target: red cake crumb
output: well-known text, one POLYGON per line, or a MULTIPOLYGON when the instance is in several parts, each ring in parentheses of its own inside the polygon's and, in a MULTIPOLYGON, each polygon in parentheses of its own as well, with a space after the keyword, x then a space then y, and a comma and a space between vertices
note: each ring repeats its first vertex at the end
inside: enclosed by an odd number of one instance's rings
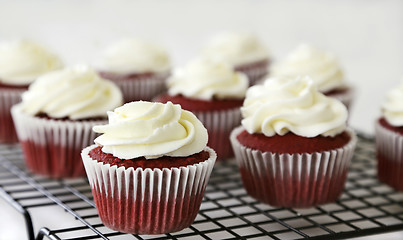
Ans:
POLYGON ((122 74, 107 72, 101 72, 103 71, 99 72, 99 75, 104 78, 117 81, 131 80, 135 80, 137 79, 141 80, 142 79, 151 77, 155 75, 155 73, 149 72, 141 73, 129 74, 125 74, 127 75, 122 74))
POLYGON ((142 157, 131 159, 121 159, 113 156, 112 154, 104 153, 100 145, 89 152, 89 156, 94 159, 105 164, 116 165, 119 167, 123 166, 126 168, 132 167, 137 168, 157 168, 161 169, 166 168, 171 168, 192 165, 207 160, 210 156, 209 152, 205 151, 200 152, 186 157, 173 157, 165 156, 155 159, 151 159, 147 160, 146 158, 142 157))
POLYGON ((403 135, 403 127, 396 127, 391 125, 387 122, 385 118, 384 119, 383 117, 378 120, 381 125, 382 126, 386 128, 387 129, 400 134, 401 135, 403 135))
POLYGON ((345 131, 338 135, 334 137, 329 137, 319 136, 311 138, 303 137, 294 134, 290 132, 283 136, 277 135, 271 136, 273 137, 268 137, 263 134, 250 134, 244 129, 237 137, 238 141, 243 145, 247 147, 265 152, 280 153, 287 153, 291 154, 296 153, 309 153, 327 151, 343 147, 349 142, 351 138, 347 132, 345 131))
POLYGON ((3 83, 2 83, 0 79, 0 89, 12 89, 27 90, 29 85, 14 85, 3 83))
POLYGON ((166 103, 166 102, 170 101, 175 104, 180 104, 183 109, 191 111, 211 111, 227 109, 236 108, 240 108, 243 103, 243 99, 215 99, 206 101, 206 100, 193 99, 185 97, 181 95, 171 96, 167 94, 163 94, 154 99, 155 101, 160 102, 166 103))

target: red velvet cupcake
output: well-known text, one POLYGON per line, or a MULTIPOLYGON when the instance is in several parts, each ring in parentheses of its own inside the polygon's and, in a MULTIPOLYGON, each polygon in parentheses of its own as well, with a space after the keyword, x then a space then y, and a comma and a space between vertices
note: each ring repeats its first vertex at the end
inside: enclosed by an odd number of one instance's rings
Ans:
POLYGON ((270 62, 270 56, 266 47, 253 34, 239 33, 223 33, 212 38, 205 48, 203 55, 206 58, 225 62, 233 66, 235 71, 244 73, 248 78, 250 85, 254 85, 264 78, 268 73, 268 69, 270 62))
POLYGON ((159 234, 179 231, 191 225, 199 210, 206 186, 216 158, 215 152, 206 146, 207 140, 207 132, 199 120, 190 112, 182 110, 179 105, 144 102, 131 102, 108 113, 109 117, 109 125, 94 127, 94 131, 103 134, 94 141, 98 144, 83 149, 82 157, 87 173, 99 215, 103 223, 108 227, 117 231, 135 234, 159 234))
POLYGON ((92 143, 96 136, 92 131, 93 126, 106 123, 106 111, 122 104, 122 96, 120 90, 113 83, 101 78, 92 70, 86 67, 75 67, 51 72, 42 76, 36 80, 22 96, 22 102, 12 107, 12 115, 27 166, 32 172, 54 178, 79 177, 86 175, 80 156, 82 148, 92 143))
POLYGON ((21 94, 28 89, 28 85, 36 79, 40 75, 61 67, 61 64, 58 58, 50 53, 45 49, 35 43, 27 41, 15 41, 17 42, 1 43, 0 46, 0 143, 14 143, 18 142, 17 136, 10 112, 11 107, 21 101, 21 94))
POLYGON ((270 71, 272 76, 285 76, 289 77, 306 76, 310 76, 317 85, 319 91, 327 96, 335 98, 339 100, 349 108, 351 105, 354 95, 354 89, 346 81, 344 74, 336 57, 330 53, 313 47, 308 45, 300 45, 293 51, 281 62, 274 65, 270 71))
POLYGON ((166 102, 170 101, 176 104, 180 104, 182 108, 193 112, 203 123, 209 133, 209 139, 208 146, 212 147, 217 153, 219 160, 227 159, 233 156, 233 151, 229 139, 230 132, 240 124, 241 118, 240 110, 248 84, 247 78, 244 74, 235 72, 232 70, 231 66, 225 63, 199 59, 192 62, 184 69, 178 69, 168 80, 168 94, 160 95, 152 100, 162 102, 166 102))
POLYGON ((181 95, 172 96, 168 94, 157 96, 154 101, 165 103, 169 101, 176 104, 180 104, 183 108, 193 112, 203 123, 208 130, 209 134, 209 139, 208 146, 209 146, 216 150, 219 160, 226 160, 233 156, 233 151, 229 139, 230 134, 233 129, 240 124, 241 116, 239 109, 242 106, 243 100, 237 99, 226 99, 228 100, 213 99, 209 101, 199 100, 187 98, 181 95))
POLYGON ((403 109, 401 100, 403 96, 403 83, 401 85, 393 89, 388 93, 387 98, 382 108, 383 112, 383 116, 379 118, 375 125, 376 147, 376 152, 378 163, 377 167, 379 180, 389 185, 395 189, 403 192, 403 116, 403 109))
POLYGON ((0 83, 0 143, 12 144, 18 142, 18 140, 14 125, 12 119, 10 110, 12 106, 16 104, 21 101, 21 96, 23 92, 27 90, 28 86, 20 87, 16 87, 7 85, 0 83))
POLYGON ((114 81, 120 88, 123 94, 125 102, 141 100, 150 100, 155 96, 166 90, 165 80, 170 75, 170 61, 167 53, 162 47, 136 39, 126 39, 120 41, 108 48, 101 59, 98 64, 98 69, 101 76, 107 79, 114 81))
POLYGON ((355 132, 346 128, 347 112, 346 108, 341 102, 325 96, 317 91, 313 81, 308 78, 286 79, 274 79, 267 80, 264 85, 251 87, 247 93, 244 105, 241 109, 243 116, 242 125, 234 130, 231 135, 231 140, 239 166, 244 186, 249 194, 260 201, 274 206, 302 208, 314 206, 334 201, 341 195, 346 180, 349 163, 352 157, 356 142, 355 132))

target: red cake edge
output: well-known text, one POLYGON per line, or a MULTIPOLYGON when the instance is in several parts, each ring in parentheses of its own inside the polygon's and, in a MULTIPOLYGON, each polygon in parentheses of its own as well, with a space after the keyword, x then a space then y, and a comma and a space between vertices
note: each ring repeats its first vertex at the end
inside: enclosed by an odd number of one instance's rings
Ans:
POLYGON ((90 150, 89 155, 90 158, 104 164, 109 164, 113 166, 129 168, 131 167, 135 168, 152 168, 152 169, 156 168, 160 169, 167 168, 177 168, 195 164, 208 160, 210 156, 209 152, 205 151, 204 150, 198 153, 185 157, 175 157, 163 156, 159 158, 153 159, 147 159, 143 157, 136 158, 132 159, 121 159, 110 154, 102 152, 102 146, 98 146, 90 150))
POLYGON ((246 130, 242 130, 236 137, 240 144, 246 147, 263 152, 268 152, 284 154, 285 153, 291 154, 300 153, 309 153, 329 151, 335 149, 341 148, 345 146, 350 142, 351 138, 350 134, 346 131, 339 134, 334 137, 327 137, 319 136, 312 138, 302 137, 297 135, 290 132, 282 136, 278 135, 275 135, 271 137, 268 137, 263 134, 249 134, 246 130))

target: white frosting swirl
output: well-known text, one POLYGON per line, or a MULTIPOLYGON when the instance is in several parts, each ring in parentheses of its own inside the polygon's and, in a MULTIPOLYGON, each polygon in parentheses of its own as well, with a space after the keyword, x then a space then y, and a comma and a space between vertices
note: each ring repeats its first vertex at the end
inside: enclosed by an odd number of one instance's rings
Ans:
POLYGON ((247 92, 243 107, 241 109, 243 117, 242 124, 249 133, 262 133, 267 136, 272 136, 276 134, 283 135, 290 131, 297 135, 305 137, 314 137, 319 135, 326 136, 334 136, 341 132, 346 128, 347 114, 347 109, 341 102, 333 98, 328 97, 317 91, 316 86, 312 80, 308 77, 302 78, 299 77, 295 79, 277 78, 270 78, 262 85, 258 85, 250 87, 247 92))
POLYGON ((192 98, 206 100, 210 100, 214 98, 222 99, 231 98, 238 98, 236 99, 244 98, 248 85, 248 80, 245 74, 234 72, 231 66, 223 62, 219 62, 203 59, 197 59, 189 64, 183 69, 177 69, 171 77, 167 79, 168 89, 168 93, 171 95, 176 95, 181 94, 187 97, 192 98))
POLYGON ((170 60, 166 51, 160 46, 134 38, 122 40, 109 47, 105 52, 98 64, 99 69, 103 71, 122 74, 128 74, 152 72, 162 72, 169 71, 170 67, 170 60))
POLYGON ((106 117, 106 112, 115 108, 123 103, 122 93, 118 87, 110 81, 99 77, 94 70, 85 66, 76 66, 76 67, 59 70, 48 73, 38 78, 35 82, 30 85, 28 91, 24 92, 22 96, 22 109, 27 113, 33 115, 44 113, 53 118, 63 118, 67 117, 73 120, 97 117, 106 117))
POLYGON ((140 157, 151 159, 163 156, 188 156, 202 151, 206 146, 208 138, 207 131, 198 118, 192 113, 186 110, 182 110, 180 105, 175 105, 170 102, 165 104, 140 101, 125 104, 113 111, 108 111, 109 125, 96 126, 92 129, 98 133, 104 134, 95 139, 95 143, 103 146, 102 151, 111 154, 121 159, 130 159, 140 157))
POLYGON ((324 92, 345 87, 345 81, 343 72, 336 58, 333 54, 321 50, 304 44, 299 46, 287 56, 285 60, 273 66, 271 70, 271 76, 286 76, 294 78, 298 76, 309 76, 314 80, 318 87, 319 91, 324 92))
POLYGON ((385 102, 383 103, 382 108, 383 115, 389 124, 393 126, 399 127, 403 126, 403 80, 402 83, 397 86, 397 87, 392 89, 387 93, 385 102))
POLYGON ((224 33, 211 39, 204 51, 204 57, 221 61, 225 61, 233 66, 237 66, 254 62, 269 59, 269 54, 267 48, 261 43, 257 37, 251 34, 241 33, 224 33))
POLYGON ((61 68, 61 61, 56 56, 49 52, 43 47, 33 42, 25 40, 10 42, 4 42, 0 44, 0 82, 13 85, 28 85, 41 75, 50 71, 61 68))

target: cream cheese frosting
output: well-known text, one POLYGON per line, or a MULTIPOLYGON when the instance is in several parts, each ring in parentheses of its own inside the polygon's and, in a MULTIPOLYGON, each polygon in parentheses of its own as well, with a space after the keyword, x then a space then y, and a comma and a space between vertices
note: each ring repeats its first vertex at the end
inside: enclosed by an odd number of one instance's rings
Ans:
POLYGON ((403 126, 403 80, 397 87, 392 89, 387 93, 386 98, 382 106, 382 109, 383 115, 389 124, 396 127, 400 127, 403 126))
POLYGON ((319 91, 324 92, 331 91, 329 90, 344 88, 346 85, 344 75, 337 59, 333 54, 305 44, 301 44, 285 58, 285 60, 273 66, 271 70, 271 76, 286 76, 290 77, 305 76, 309 76, 314 80, 318 87, 319 91))
POLYGON ((283 135, 289 132, 305 137, 314 137, 319 135, 326 136, 334 136, 345 130, 347 118, 347 109, 341 102, 333 98, 327 97, 318 91, 313 81, 308 77, 298 78, 272 78, 264 82, 264 85, 256 85, 249 88, 246 94, 246 98, 243 106, 241 110, 243 117, 242 124, 249 133, 262 133, 269 137, 275 135, 283 135))
POLYGON ((28 85, 41 75, 50 71, 61 68, 62 66, 60 59, 38 44, 27 40, 19 40, 21 41, 5 42, 0 43, 0 82, 3 83, 13 85, 28 85))
POLYGON ((168 54, 164 48, 158 45, 135 38, 130 38, 128 39, 124 39, 114 44, 107 48, 97 65, 100 70, 103 71, 121 74, 131 74, 153 72, 165 72, 170 70, 170 60, 168 54))
POLYGON ((265 60, 269 58, 269 53, 266 47, 261 43, 257 37, 252 34, 242 33, 223 33, 216 36, 210 40, 203 52, 204 57, 227 62, 233 66, 237 66, 252 63, 258 61, 265 60))
POLYGON ((196 116, 192 113, 182 109, 180 105, 169 102, 165 104, 141 101, 128 103, 112 111, 108 111, 108 115, 109 121, 108 125, 96 126, 92 129, 98 133, 103 134, 95 139, 95 143, 102 146, 102 151, 113 155, 121 159, 131 159, 139 157, 144 157, 148 159, 152 159, 164 156, 188 156, 202 151, 206 146, 208 138, 207 130, 196 116))
POLYGON ((30 85, 28 91, 24 92, 22 96, 22 108, 24 112, 33 115, 44 113, 53 118, 68 118, 73 120, 97 117, 106 117, 106 112, 119 106, 123 103, 123 99, 121 91, 115 84, 108 80, 101 78, 93 69, 82 65, 51 72, 41 76, 35 82, 30 85))
POLYGON ((248 81, 247 76, 239 72, 234 72, 232 68, 229 64, 222 62, 203 59, 196 59, 188 64, 185 68, 176 70, 172 76, 167 79, 168 91, 169 95, 175 95, 182 94, 182 95, 190 98, 206 100, 210 100, 214 98, 223 99, 234 98, 239 99, 245 97, 245 93, 248 87, 248 81))

